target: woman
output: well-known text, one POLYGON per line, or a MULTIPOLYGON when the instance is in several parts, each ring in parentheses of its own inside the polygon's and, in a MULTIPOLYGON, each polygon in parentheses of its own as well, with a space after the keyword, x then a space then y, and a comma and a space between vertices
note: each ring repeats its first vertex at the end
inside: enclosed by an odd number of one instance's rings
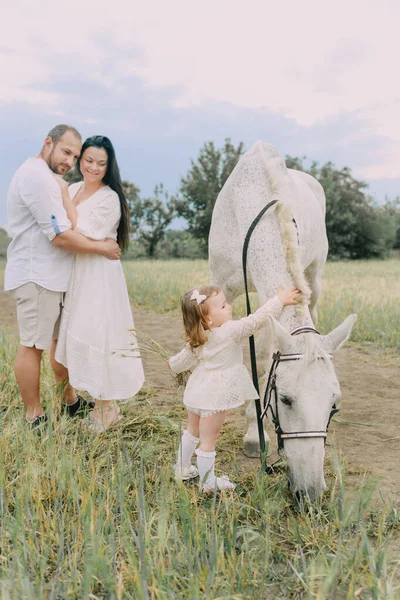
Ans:
MULTIPOLYGON (((115 400, 129 399, 136 394, 143 385, 144 376, 141 358, 123 358, 116 351, 128 348, 132 343, 132 334, 128 332, 134 326, 124 274, 120 261, 111 261, 99 255, 76 255, 62 315, 55 359, 67 368, 70 386, 88 392, 94 399, 94 409, 85 420, 86 426, 93 430, 103 431, 122 418, 115 400)), ((58 179, 63 195, 64 205, 73 227, 80 233, 93 240, 116 239, 122 251, 127 247, 129 239, 129 210, 122 186, 114 149, 109 138, 102 136, 93 136, 84 142, 76 167, 83 180, 68 187, 64 180, 58 179)), ((70 387, 67 393, 73 392, 70 387)))

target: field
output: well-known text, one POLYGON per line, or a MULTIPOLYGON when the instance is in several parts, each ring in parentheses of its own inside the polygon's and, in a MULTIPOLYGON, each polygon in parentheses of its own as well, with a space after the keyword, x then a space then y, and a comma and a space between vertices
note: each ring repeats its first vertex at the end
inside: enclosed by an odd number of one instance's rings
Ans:
MULTIPOLYGON (((78 424, 60 415, 58 397, 47 360, 44 364, 42 396, 52 422, 47 436, 40 440, 26 430, 23 411, 12 369, 17 344, 14 304, 6 294, 0 293, 2 335, 0 369, 1 438, 0 443, 0 597, 18 599, 199 599, 262 600, 286 598, 373 599, 400 599, 400 471, 399 467, 400 305, 400 261, 333 263, 327 265, 319 314, 319 328, 326 333, 352 311, 360 315, 351 343, 334 358, 343 393, 341 412, 331 427, 327 449, 326 470, 328 490, 316 506, 294 507, 282 472, 270 478, 259 472, 259 461, 247 459, 242 455, 243 414, 231 414, 223 433, 218 454, 218 469, 230 475, 237 484, 235 493, 209 498, 202 498, 195 483, 178 487, 171 478, 171 469, 184 419, 180 395, 162 362, 155 357, 145 357, 146 386, 134 400, 122 407, 126 420, 102 436, 85 433, 78 424)), ((136 325, 172 352, 180 348, 179 296, 186 288, 209 280, 206 261, 174 262, 137 262, 124 264, 136 325)), ((244 313, 241 300, 235 306, 236 317, 244 313)))
MULTIPOLYGON (((333 329, 349 314, 358 313, 357 326, 352 337, 353 341, 372 342, 378 346, 400 350, 400 260, 394 259, 385 261, 364 261, 332 262, 327 264, 324 275, 323 290, 319 304, 319 326, 323 332, 333 329)), ((126 269, 128 289, 133 303, 149 310, 165 312, 178 311, 180 297, 182 290, 209 282, 209 274, 207 261, 175 261, 150 263, 151 267, 147 261, 133 263, 126 269)), ((236 302, 236 317, 245 316, 245 306, 243 297, 236 302)), ((253 305, 257 308, 257 302, 253 300, 253 305)))

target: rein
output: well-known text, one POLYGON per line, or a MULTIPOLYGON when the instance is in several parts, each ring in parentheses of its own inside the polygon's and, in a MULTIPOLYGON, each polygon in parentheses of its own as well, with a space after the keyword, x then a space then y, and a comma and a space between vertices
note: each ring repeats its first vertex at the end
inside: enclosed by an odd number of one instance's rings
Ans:
MULTIPOLYGON (((244 241, 242 255, 242 264, 246 298, 246 304, 247 316, 251 315, 251 308, 248 290, 247 273, 247 252, 251 236, 257 224, 270 207, 277 204, 278 200, 273 200, 264 207, 254 219, 249 228, 244 241)), ((263 458, 266 449, 265 444, 264 432, 261 415, 261 405, 260 400, 258 397, 255 402, 259 440, 261 455, 261 461, 263 464, 263 458)), ((249 338, 252 378, 253 384, 259 396, 259 385, 257 371, 257 363, 255 349, 255 344, 254 335, 249 338)))
MULTIPOLYGON (((335 404, 333 407, 330 414, 327 425, 326 430, 320 431, 284 432, 280 425, 279 415, 278 394, 276 382, 276 370, 281 362, 300 360, 304 358, 304 354, 282 354, 277 350, 273 355, 273 359, 264 396, 263 407, 263 411, 261 411, 261 403, 259 398, 255 399, 256 414, 262 465, 264 466, 264 458, 266 449, 262 419, 267 415, 268 409, 271 413, 271 415, 277 437, 278 447, 278 451, 283 450, 285 439, 306 438, 326 438, 329 425, 332 418, 338 411, 335 404), (272 395, 274 395, 275 401, 275 411, 272 405, 272 395)), ((251 236, 256 226, 269 208, 276 204, 279 200, 273 200, 264 207, 255 218, 251 224, 244 240, 242 255, 242 263, 246 301, 247 316, 251 315, 251 308, 248 289, 247 272, 247 256, 248 248, 251 236)), ((253 384, 259 395, 259 384, 257 370, 257 365, 254 336, 250 336, 249 341, 251 365, 253 384)), ((299 326, 291 332, 292 337, 303 333, 315 333, 320 336, 318 331, 310 326, 299 326)))

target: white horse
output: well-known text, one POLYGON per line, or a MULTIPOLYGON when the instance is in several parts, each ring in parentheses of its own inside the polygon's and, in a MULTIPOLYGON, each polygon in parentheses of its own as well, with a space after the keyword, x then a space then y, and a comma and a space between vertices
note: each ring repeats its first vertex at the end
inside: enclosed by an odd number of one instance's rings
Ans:
MULTIPOLYGON (((263 329, 257 340, 257 353, 262 392, 265 382, 266 367, 273 350, 279 350, 283 354, 300 353, 304 359, 294 362, 282 362, 277 370, 278 405, 281 429, 287 432, 324 431, 327 426, 331 409, 340 397, 340 387, 329 355, 348 339, 357 316, 351 315, 336 329, 326 336, 306 332, 293 338, 289 333, 299 326, 312 325, 316 318, 316 305, 321 289, 321 278, 328 250, 325 222, 325 195, 322 187, 312 176, 296 170, 287 170, 284 161, 272 145, 257 142, 240 160, 219 194, 214 208, 209 239, 209 258, 212 283, 223 290, 229 303, 245 291, 242 264, 242 252, 244 240, 251 223, 265 205, 275 199, 279 202, 267 211, 255 228, 249 244, 247 262, 249 291, 256 291, 261 303, 275 295, 279 285, 299 287, 303 293, 302 305, 285 308, 278 322, 272 319, 270 328, 263 329)), ((313 499, 325 489, 324 472, 324 437, 309 438, 284 440, 284 451, 289 465, 289 477, 293 493, 305 493, 313 499)), ((244 452, 249 456, 259 456, 259 441, 254 401, 250 401, 247 408, 248 429, 244 439, 244 452)))

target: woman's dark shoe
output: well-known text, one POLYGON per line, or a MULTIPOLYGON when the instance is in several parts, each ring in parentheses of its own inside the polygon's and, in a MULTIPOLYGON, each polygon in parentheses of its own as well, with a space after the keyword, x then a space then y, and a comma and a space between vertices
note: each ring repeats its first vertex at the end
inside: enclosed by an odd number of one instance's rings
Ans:
POLYGON ((62 409, 68 416, 73 417, 82 417, 86 415, 88 411, 92 410, 95 406, 95 403, 87 400, 81 396, 77 394, 77 400, 73 405, 62 404, 62 409))

